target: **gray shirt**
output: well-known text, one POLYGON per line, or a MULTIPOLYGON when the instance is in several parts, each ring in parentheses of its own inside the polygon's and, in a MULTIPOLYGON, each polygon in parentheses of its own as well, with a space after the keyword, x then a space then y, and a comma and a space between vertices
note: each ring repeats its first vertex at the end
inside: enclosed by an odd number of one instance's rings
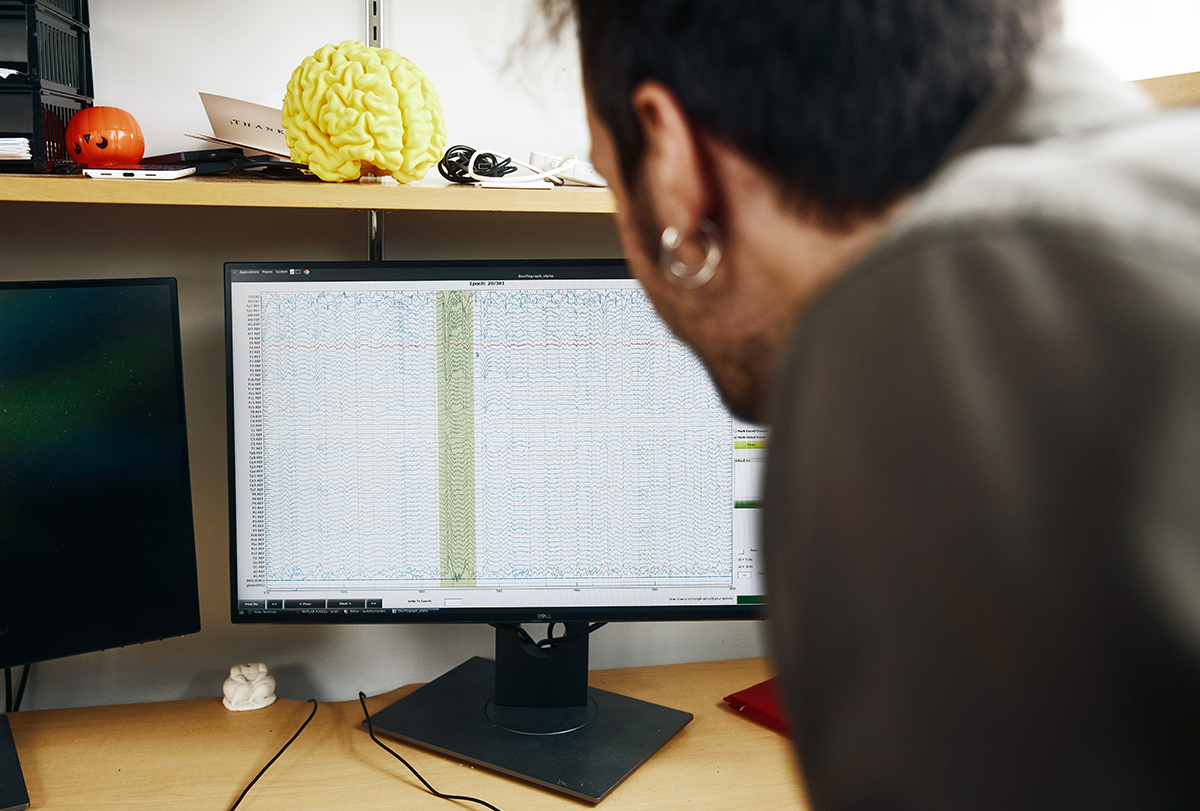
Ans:
POLYGON ((1200 808, 1200 112, 1158 114, 1131 88, 1108 79, 1077 54, 1056 46, 1040 56, 971 122, 929 184, 900 212, 885 242, 829 288, 801 320, 776 387, 764 520, 773 644, 815 811, 862 809, 1200 808))

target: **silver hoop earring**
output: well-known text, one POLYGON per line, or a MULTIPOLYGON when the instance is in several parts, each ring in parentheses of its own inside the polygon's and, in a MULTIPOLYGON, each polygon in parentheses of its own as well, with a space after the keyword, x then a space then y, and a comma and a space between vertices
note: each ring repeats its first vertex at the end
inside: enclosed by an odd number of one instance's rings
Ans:
POLYGON ((712 278, 720 261, 722 253, 722 245, 715 225, 710 219, 704 219, 700 224, 700 231, 704 236, 705 258, 701 266, 689 266, 676 258, 676 253, 681 246, 683 241, 678 229, 673 226, 666 227, 661 235, 660 264, 667 278, 673 283, 681 288, 692 289, 702 286, 712 278))

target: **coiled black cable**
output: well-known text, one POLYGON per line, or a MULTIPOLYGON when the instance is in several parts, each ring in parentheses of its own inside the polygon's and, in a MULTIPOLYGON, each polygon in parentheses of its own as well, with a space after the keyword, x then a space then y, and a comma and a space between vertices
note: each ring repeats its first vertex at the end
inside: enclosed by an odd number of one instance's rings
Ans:
POLYGON ((448 149, 438 164, 439 173, 447 180, 454 183, 467 184, 477 183, 476 179, 471 177, 471 162, 474 157, 474 171, 476 175, 492 178, 501 178, 518 170, 512 165, 511 158, 502 158, 492 153, 481 153, 476 157, 476 150, 472 147, 464 145, 456 145, 448 149))

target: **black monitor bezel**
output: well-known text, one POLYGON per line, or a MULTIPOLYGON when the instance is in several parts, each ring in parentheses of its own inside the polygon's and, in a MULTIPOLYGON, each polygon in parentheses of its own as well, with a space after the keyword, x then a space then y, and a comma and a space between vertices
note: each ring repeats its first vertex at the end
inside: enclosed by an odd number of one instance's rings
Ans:
POLYGON ((573 278, 608 278, 631 275, 623 259, 578 259, 413 260, 310 262, 296 261, 226 262, 224 268, 228 482, 229 488, 230 600, 231 622, 238 624, 312 624, 511 623, 752 620, 764 618, 764 602, 716 606, 630 606, 450 608, 356 610, 349 612, 331 607, 286 611, 242 608, 238 599, 234 374, 233 370, 232 285, 236 272, 259 271, 281 275, 294 270, 307 269, 321 272, 315 279, 331 278, 340 271, 378 270, 382 273, 420 272, 423 279, 460 279, 464 271, 488 270, 498 275, 549 274, 557 270, 571 273, 573 278))
POLYGON ((43 290, 112 287, 166 287, 169 293, 176 391, 178 404, 177 420, 180 427, 180 469, 182 481, 179 491, 179 511, 187 516, 187 527, 176 528, 182 533, 176 540, 191 547, 191 567, 185 565, 175 585, 183 585, 182 590, 170 592, 175 606, 166 622, 159 612, 147 611, 142 616, 149 620, 131 628, 127 623, 116 624, 110 616, 95 620, 80 617, 80 627, 46 641, 41 649, 21 649, 17 658, 0 660, 0 667, 8 668, 77 655, 184 636, 201 631, 198 561, 196 555, 195 529, 186 415, 178 284, 174 277, 145 277, 141 278, 113 278, 0 281, 0 290, 43 290))

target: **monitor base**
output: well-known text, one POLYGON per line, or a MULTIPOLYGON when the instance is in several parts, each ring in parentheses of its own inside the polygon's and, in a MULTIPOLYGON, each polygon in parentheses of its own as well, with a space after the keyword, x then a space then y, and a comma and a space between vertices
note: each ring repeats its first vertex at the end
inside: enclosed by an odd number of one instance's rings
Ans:
POLYGON ((688 713, 594 688, 587 688, 588 707, 567 713, 565 727, 575 727, 563 732, 562 709, 503 707, 499 724, 494 722, 495 662, 476 656, 371 717, 374 729, 389 736, 507 774, 594 803, 598 803, 694 717, 688 713))
POLYGON ((7 714, 0 714, 0 808, 4 811, 18 811, 30 808, 30 802, 7 714))

